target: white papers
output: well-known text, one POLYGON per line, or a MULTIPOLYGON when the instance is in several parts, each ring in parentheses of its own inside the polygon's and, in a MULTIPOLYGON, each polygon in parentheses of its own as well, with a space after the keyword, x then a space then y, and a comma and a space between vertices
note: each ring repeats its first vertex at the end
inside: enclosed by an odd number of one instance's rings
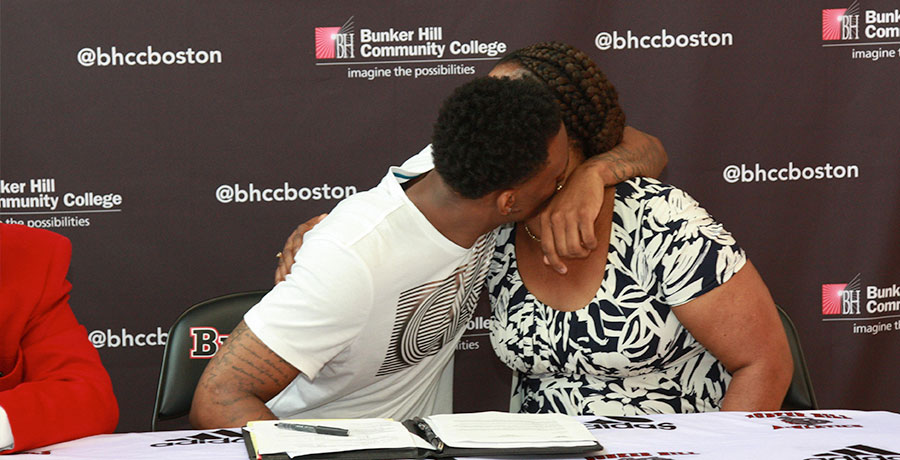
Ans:
POLYGON ((582 452, 602 449, 596 439, 581 422, 569 416, 560 414, 513 414, 501 412, 483 412, 479 413, 434 415, 423 420, 431 428, 420 434, 425 440, 410 432, 402 423, 387 419, 286 420, 281 422, 296 422, 345 429, 349 431, 349 436, 335 436, 276 428, 277 421, 250 421, 247 427, 258 455, 285 453, 292 458, 318 454, 334 454, 334 458, 340 458, 342 452, 363 451, 390 450, 390 455, 415 457, 429 451, 458 456, 490 451, 499 455, 522 454, 522 450, 528 450, 532 453, 546 453, 570 450, 582 452), (429 443, 435 436, 442 442, 429 443))
POLYGON ((269 454, 286 453, 291 457, 323 453, 371 449, 433 448, 430 444, 412 434, 400 423, 387 419, 335 419, 333 420, 301 420, 255 421, 248 423, 247 430, 251 431, 258 454, 269 454), (336 436, 294 431, 278 428, 274 425, 280 422, 291 422, 321 425, 349 430, 349 436, 336 436))
POLYGON ((447 445, 456 448, 536 448, 552 446, 590 446, 598 441, 581 422, 569 416, 561 414, 524 414, 497 412, 481 412, 468 414, 451 414, 433 415, 425 418, 437 437, 447 445))

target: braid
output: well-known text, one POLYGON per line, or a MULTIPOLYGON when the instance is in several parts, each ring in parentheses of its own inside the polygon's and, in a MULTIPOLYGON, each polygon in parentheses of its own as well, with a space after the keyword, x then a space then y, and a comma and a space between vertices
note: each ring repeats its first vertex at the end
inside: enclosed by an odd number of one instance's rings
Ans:
POLYGON ((499 63, 516 62, 551 88, 557 98, 568 133, 579 144, 585 158, 608 151, 620 142, 625 124, 625 115, 618 103, 618 97, 615 88, 592 60, 584 53, 570 45, 558 42, 546 42, 536 44, 514 51, 502 59, 499 63))

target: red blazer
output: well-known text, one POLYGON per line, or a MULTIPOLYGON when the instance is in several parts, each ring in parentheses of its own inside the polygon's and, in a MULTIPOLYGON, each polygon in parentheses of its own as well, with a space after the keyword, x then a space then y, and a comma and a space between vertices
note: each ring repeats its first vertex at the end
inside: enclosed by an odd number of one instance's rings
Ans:
POLYGON ((14 439, 14 447, 6 453, 34 448, 90 435, 113 432, 118 422, 118 408, 109 376, 101 363, 99 355, 87 337, 86 329, 77 322, 68 304, 70 284, 66 279, 71 253, 71 245, 68 239, 52 232, 15 225, 0 224, 0 374, 0 404, 7 413, 14 439))

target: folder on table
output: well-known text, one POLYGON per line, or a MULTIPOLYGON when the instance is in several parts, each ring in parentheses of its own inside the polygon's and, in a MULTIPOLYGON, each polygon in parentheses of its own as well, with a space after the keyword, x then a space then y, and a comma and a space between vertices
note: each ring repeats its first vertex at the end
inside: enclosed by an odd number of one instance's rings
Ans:
POLYGON ((439 458, 473 456, 545 455, 572 454, 600 454, 604 448, 580 421, 562 414, 514 414, 498 412, 482 412, 466 414, 445 414, 407 420, 402 422, 386 419, 355 419, 276 421, 256 421, 248 423, 244 430, 249 457, 254 460, 302 459, 306 460, 329 459, 351 460, 439 458), (349 436, 335 436, 279 429, 275 424, 281 422, 307 423, 349 430, 349 436))

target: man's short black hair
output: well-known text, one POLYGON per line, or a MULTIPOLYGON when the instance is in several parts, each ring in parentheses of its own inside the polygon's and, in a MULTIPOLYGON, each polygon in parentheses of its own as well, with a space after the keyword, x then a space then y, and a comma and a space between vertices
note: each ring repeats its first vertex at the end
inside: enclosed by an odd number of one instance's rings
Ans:
POLYGON ((543 83, 530 79, 518 79, 482 77, 471 81, 459 87, 444 101, 435 124, 432 139, 435 170, 451 188, 465 198, 476 199, 496 190, 502 190, 521 184, 537 173, 547 161, 549 142, 560 129, 562 121, 556 100, 543 83))

